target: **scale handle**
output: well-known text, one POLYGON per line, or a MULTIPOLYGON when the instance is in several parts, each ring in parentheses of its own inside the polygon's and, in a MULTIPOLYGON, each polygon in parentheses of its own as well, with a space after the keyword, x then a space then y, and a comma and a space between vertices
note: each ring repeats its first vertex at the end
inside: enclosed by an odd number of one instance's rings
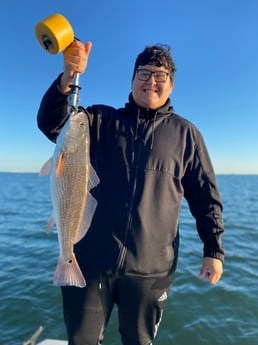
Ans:
POLYGON ((78 110, 79 98, 79 91, 81 88, 79 85, 79 83, 80 73, 76 72, 73 77, 72 83, 70 86, 70 94, 69 94, 67 99, 68 103, 69 108, 70 106, 70 110, 69 112, 78 110))

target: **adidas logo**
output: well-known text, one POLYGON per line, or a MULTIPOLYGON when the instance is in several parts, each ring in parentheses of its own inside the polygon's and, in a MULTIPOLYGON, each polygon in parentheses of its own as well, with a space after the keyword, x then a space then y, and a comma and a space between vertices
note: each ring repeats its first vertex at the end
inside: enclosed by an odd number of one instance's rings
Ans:
POLYGON ((168 296, 167 297, 167 292, 165 292, 159 297, 158 301, 161 302, 166 300, 168 296))

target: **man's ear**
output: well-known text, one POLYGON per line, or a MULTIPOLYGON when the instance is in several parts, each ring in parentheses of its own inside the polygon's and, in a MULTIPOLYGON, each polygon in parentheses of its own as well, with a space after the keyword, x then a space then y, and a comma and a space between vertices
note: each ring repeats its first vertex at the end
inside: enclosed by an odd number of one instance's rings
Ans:
POLYGON ((172 79, 171 84, 170 93, 172 93, 174 86, 174 81, 172 79))

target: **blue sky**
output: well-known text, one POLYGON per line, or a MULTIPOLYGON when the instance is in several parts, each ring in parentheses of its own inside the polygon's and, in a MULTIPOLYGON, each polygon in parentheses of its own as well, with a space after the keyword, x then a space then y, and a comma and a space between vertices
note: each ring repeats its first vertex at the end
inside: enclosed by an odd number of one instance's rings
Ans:
POLYGON ((258 174, 258 20, 258 0, 252 0, 147 0, 111 0, 107 1, 65 0, 36 1, 32 0, 1 0, 0 23, 1 37, 0 130, 0 171, 38 172, 43 164, 53 153, 54 147, 37 128, 36 119, 37 110, 42 96, 50 84, 62 70, 63 63, 62 54, 52 55, 44 51, 37 42, 34 32, 35 24, 53 13, 63 14, 72 24, 76 36, 83 41, 92 40, 93 46, 86 73, 79 79, 82 87, 80 98, 82 105, 102 103, 120 107, 126 102, 130 89, 132 70, 136 56, 146 45, 158 43, 169 44, 177 67, 175 86, 171 99, 176 112, 193 122, 202 132, 212 159, 216 173, 258 174))

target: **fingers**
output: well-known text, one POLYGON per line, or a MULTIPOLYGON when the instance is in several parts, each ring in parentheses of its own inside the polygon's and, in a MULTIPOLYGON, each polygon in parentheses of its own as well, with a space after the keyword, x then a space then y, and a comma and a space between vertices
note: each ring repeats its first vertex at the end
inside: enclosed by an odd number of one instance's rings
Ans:
POLYGON ((85 45, 80 41, 73 41, 69 47, 63 52, 64 58, 64 72, 67 76, 72 77, 76 72, 80 73, 84 72, 86 68, 89 55, 91 50, 92 44, 91 42, 87 42, 85 45))
POLYGON ((68 93, 70 90, 70 85, 73 77, 75 73, 84 73, 87 65, 89 55, 93 44, 89 41, 84 45, 81 41, 77 41, 72 42, 63 52, 64 62, 64 71, 61 78, 59 87, 63 93, 68 93))
POLYGON ((199 276, 199 278, 205 278, 208 282, 212 284, 216 284, 220 279, 222 275, 223 271, 223 266, 221 261, 217 259, 213 258, 206 257, 205 259, 204 257, 203 263, 199 276))
POLYGON ((92 47, 92 43, 93 42, 90 41, 86 42, 85 47, 85 51, 88 57, 89 55, 92 47))
POLYGON ((212 273, 208 270, 206 272, 202 273, 199 274, 199 278, 205 278, 208 282, 212 284, 216 284, 220 279, 221 275, 220 274, 212 273))

